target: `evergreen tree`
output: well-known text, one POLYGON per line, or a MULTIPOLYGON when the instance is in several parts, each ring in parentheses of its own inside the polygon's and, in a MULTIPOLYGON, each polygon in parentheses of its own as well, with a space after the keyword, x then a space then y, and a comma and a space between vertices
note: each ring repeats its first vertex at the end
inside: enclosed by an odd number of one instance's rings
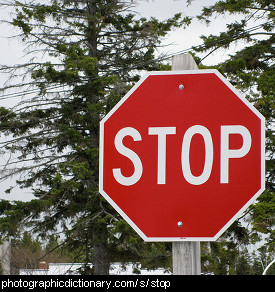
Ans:
POLYGON ((235 222, 224 236, 240 244, 255 243, 263 238, 260 234, 265 234, 265 239, 266 251, 272 257, 275 252, 275 237, 274 226, 275 222, 274 218, 275 210, 275 182, 274 178, 275 174, 274 152, 275 140, 274 134, 275 84, 275 65, 274 60, 275 56, 274 45, 275 35, 274 31, 275 21, 275 3, 271 0, 222 0, 209 7, 204 7, 202 12, 197 18, 208 24, 215 18, 231 14, 236 15, 242 15, 241 20, 236 21, 227 25, 227 30, 215 35, 202 36, 203 45, 193 49, 205 56, 201 60, 202 64, 205 58, 211 54, 219 50, 226 51, 237 44, 240 49, 236 51, 225 61, 220 64, 213 64, 213 66, 222 72, 230 81, 234 85, 243 92, 247 99, 251 101, 254 105, 266 118, 266 190, 257 200, 245 213, 240 220, 242 220, 250 223, 250 229, 245 229, 239 222, 235 222))
POLYGON ((36 198, 29 202, 1 202, 1 215, 0 227, 3 234, 14 235, 25 227, 31 225, 34 232, 43 237, 57 230, 63 232, 65 236, 64 244, 77 251, 85 264, 93 262, 95 274, 108 274, 111 257, 122 253, 137 257, 142 256, 147 248, 156 260, 162 259, 156 251, 162 244, 145 245, 132 230, 98 193, 98 155, 99 121, 124 95, 139 78, 139 72, 143 70, 158 70, 162 68, 155 58, 155 51, 160 45, 161 40, 171 29, 188 23, 189 19, 177 14, 170 19, 161 22, 154 18, 146 19, 133 12, 135 1, 119 0, 52 0, 50 1, 2 1, 1 9, 7 7, 13 11, 14 17, 5 21, 19 31, 18 37, 26 48, 26 57, 30 56, 30 60, 13 66, 2 65, 0 70, 15 78, 2 88, 6 93, 6 98, 10 90, 18 90, 18 99, 14 108, 0 107, 0 131, 7 137, 0 150, 11 155, 1 171, 2 180, 20 174, 17 184, 24 188, 31 187, 36 198))

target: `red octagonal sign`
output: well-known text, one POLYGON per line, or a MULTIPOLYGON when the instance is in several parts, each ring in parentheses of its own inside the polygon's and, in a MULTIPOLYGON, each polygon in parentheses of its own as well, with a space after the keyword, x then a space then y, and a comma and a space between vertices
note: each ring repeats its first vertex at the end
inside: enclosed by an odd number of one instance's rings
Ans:
POLYGON ((264 117, 216 70, 194 70, 196 71, 166 72, 148 72, 100 123, 100 192, 145 241, 203 241, 216 240, 226 229, 264 190, 264 117))

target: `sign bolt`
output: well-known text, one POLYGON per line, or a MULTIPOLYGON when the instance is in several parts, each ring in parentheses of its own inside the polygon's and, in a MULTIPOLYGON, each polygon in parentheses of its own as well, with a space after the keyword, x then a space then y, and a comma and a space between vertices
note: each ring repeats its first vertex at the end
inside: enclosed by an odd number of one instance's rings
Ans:
POLYGON ((180 221, 177 223, 178 227, 182 227, 183 226, 183 222, 180 221))
POLYGON ((184 89, 184 85, 180 84, 179 87, 180 90, 183 90, 184 89))

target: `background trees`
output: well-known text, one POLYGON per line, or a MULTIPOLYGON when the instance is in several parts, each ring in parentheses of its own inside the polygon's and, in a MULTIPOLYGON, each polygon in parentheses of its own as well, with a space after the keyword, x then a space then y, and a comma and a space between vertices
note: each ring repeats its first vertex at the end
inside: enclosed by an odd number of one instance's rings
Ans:
POLYGON ((1 90, 18 89, 18 101, 13 108, 0 107, 0 132, 6 136, 1 151, 8 155, 7 162, 1 170, 1 179, 20 174, 21 178, 16 181, 22 188, 31 187, 36 199, 29 202, 2 202, 1 232, 14 236, 21 230, 20 226, 31 227, 33 232, 44 238, 54 232, 62 232, 65 237, 64 242, 73 249, 77 249, 81 255, 84 263, 94 262, 94 274, 108 274, 110 255, 116 255, 123 251, 133 255, 142 253, 143 244, 120 217, 98 193, 98 147, 99 121, 129 89, 139 77, 139 70, 159 70, 161 65, 155 62, 154 52, 168 31, 185 23, 179 14, 161 23, 155 18, 147 19, 138 17, 134 11, 134 1, 108 0, 83 0, 79 1, 68 0, 3 2, 0 9, 7 7, 13 10, 14 15, 5 22, 18 29, 18 37, 25 46, 27 61, 14 66, 2 65, 1 70, 14 78, 1 90))
MULTIPOLYGON (((274 45, 275 36, 274 29, 275 23, 274 16, 275 8, 274 1, 249 0, 245 1, 233 0, 225 0, 223 1, 217 1, 214 5, 204 8, 198 19, 202 20, 205 24, 210 24, 214 17, 220 18, 230 14, 238 16, 234 22, 227 25, 227 30, 217 35, 202 36, 203 45, 194 49, 198 52, 204 53, 204 57, 199 61, 202 62, 209 55, 221 50, 228 51, 234 47, 239 48, 229 55, 229 58, 220 64, 212 64, 219 70, 238 88, 244 93, 247 99, 251 101, 254 105, 266 118, 266 191, 260 196, 255 204, 251 206, 238 222, 234 223, 227 234, 231 239, 235 239, 236 246, 231 245, 231 249, 240 249, 241 244, 261 242, 263 246, 257 258, 263 260, 263 254, 270 261, 274 258, 275 246, 274 220, 275 208, 274 177, 275 172, 274 153, 274 136, 275 82, 275 67, 274 60, 275 56, 274 45), (247 227, 243 229, 242 221, 247 227)), ((212 246, 212 253, 217 248, 212 246)))

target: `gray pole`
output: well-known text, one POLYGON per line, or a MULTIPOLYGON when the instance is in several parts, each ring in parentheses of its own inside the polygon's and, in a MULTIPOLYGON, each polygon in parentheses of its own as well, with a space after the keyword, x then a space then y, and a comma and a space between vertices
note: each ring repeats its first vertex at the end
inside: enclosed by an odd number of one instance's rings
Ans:
MULTIPOLYGON (((186 242, 173 242, 172 245, 173 272, 174 275, 201 275, 200 247, 200 241, 194 242, 188 241, 186 242)), ((172 57, 172 71, 190 70, 194 70, 198 69, 197 65, 193 58, 190 54, 181 54, 172 57)))
POLYGON ((9 238, 9 241, 4 241, 0 247, 0 260, 2 268, 2 274, 5 275, 10 275, 11 273, 10 268, 11 268, 10 264, 11 256, 11 242, 9 238))

